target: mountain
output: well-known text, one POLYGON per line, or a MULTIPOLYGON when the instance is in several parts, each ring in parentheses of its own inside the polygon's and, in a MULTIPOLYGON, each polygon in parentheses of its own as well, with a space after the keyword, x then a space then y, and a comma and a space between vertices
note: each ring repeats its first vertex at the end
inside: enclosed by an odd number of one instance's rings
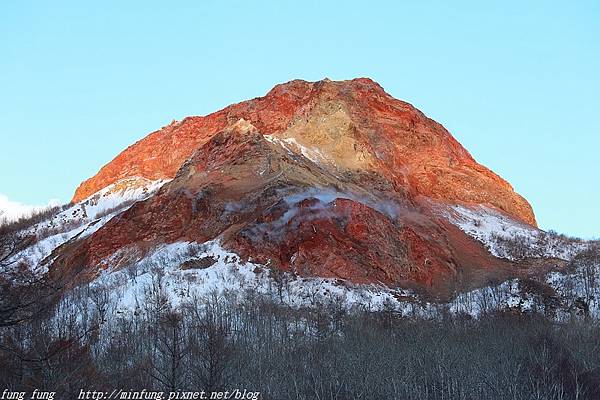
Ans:
POLYGON ((276 86, 266 96, 234 105, 204 117, 189 117, 180 122, 175 122, 155 132, 128 148, 100 170, 98 174, 82 183, 76 191, 72 201, 76 202, 123 178, 140 177, 153 180, 173 178, 185 160, 217 133, 245 119, 263 135, 271 135, 292 146, 313 161, 334 165, 338 170, 369 171, 380 175, 394 185, 395 189, 442 200, 492 205, 527 223, 535 225, 534 213, 527 201, 513 191, 508 183, 486 168, 477 163, 463 147, 441 126, 407 103, 394 99, 372 80, 364 78, 349 81, 337 82, 326 80, 313 83, 299 80, 276 86))
POLYGON ((257 285, 265 275, 279 283, 284 276, 301 286, 317 280, 343 286, 379 287, 383 290, 409 290, 434 298, 444 298, 496 282, 539 275, 566 264, 587 245, 538 230, 531 206, 505 180, 475 161, 445 128, 409 104, 391 97, 373 80, 363 78, 346 81, 292 81, 275 87, 265 96, 233 105, 204 117, 189 117, 160 129, 131 146, 77 188, 70 207, 24 232, 37 238, 37 242, 12 257, 15 263, 58 280, 68 277, 76 282, 93 282, 113 272, 134 271, 134 277, 157 268, 169 269, 179 282, 192 271, 215 284, 213 274, 240 274, 257 285))

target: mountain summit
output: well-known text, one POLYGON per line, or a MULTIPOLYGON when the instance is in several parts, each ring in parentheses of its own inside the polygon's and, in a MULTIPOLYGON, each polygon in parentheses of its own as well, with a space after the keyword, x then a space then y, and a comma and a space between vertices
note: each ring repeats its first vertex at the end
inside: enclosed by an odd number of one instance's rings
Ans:
MULTIPOLYGON (((537 237, 539 233, 531 207, 506 181, 475 161, 445 128, 409 104, 391 97, 373 80, 362 78, 348 81, 307 82, 298 79, 275 87, 265 96, 233 105, 205 117, 191 117, 172 123, 127 148, 91 178, 80 184, 73 198, 75 206, 50 222, 50 227, 75 218, 86 225, 46 256, 36 258, 52 276, 76 275, 82 280, 92 280, 103 269, 118 270, 172 246, 218 242, 227 252, 271 271, 301 277, 332 278, 354 283, 419 288, 440 293, 459 281, 475 285, 495 277, 506 277, 515 271, 516 262, 494 247, 497 236, 518 230, 537 237)), ((200 262, 193 257, 181 267, 208 265, 216 259, 200 262)))
POLYGON ((199 148, 219 132, 228 129, 243 120, 263 135, 268 135, 330 170, 359 172, 376 174, 392 185, 394 190, 412 197, 423 196, 442 201, 490 205, 529 224, 535 225, 534 215, 528 202, 517 194, 507 182, 475 161, 447 130, 412 106, 387 94, 379 84, 366 77, 352 80, 335 82, 327 79, 317 82, 296 80, 274 87, 266 96, 236 104, 204 117, 189 117, 180 122, 175 122, 149 135, 124 151, 92 177, 81 184, 73 197, 74 202, 82 200, 109 185, 125 178, 140 177, 152 180, 174 178, 183 163, 199 148))

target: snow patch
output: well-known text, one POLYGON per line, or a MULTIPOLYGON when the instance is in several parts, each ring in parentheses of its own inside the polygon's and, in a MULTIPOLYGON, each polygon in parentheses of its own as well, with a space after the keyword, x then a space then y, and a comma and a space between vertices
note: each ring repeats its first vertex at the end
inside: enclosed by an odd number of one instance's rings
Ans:
POLYGON ((559 321, 588 315, 600 319, 599 285, 590 285, 589 282, 600 282, 600 265, 591 265, 592 270, 578 267, 570 273, 553 272, 536 280, 513 279, 494 285, 459 294, 451 301, 444 303, 426 301, 410 290, 389 288, 381 285, 359 285, 336 279, 300 277, 279 271, 271 271, 267 265, 243 261, 238 255, 223 248, 219 239, 203 243, 183 242, 161 245, 154 252, 123 268, 117 269, 115 260, 110 258, 105 261, 108 266, 89 286, 92 291, 105 297, 111 314, 122 316, 149 312, 149 305, 160 303, 176 310, 198 300, 202 302, 214 296, 233 301, 243 301, 246 295, 263 295, 280 304, 295 308, 332 308, 336 309, 392 312, 407 318, 437 319, 444 315, 465 316, 477 318, 490 313, 513 310, 522 313, 540 313, 559 321))
POLYGON ((558 321, 566 321, 576 317, 591 317, 595 319, 600 319, 600 264, 583 265, 579 263, 575 263, 570 271, 554 271, 535 280, 513 279, 503 282, 498 285, 481 288, 460 294, 449 303, 449 310, 453 315, 461 314, 476 318, 485 313, 513 309, 525 313, 535 312, 541 313, 558 321))
POLYGON ((491 208, 481 205, 468 207, 460 205, 454 205, 444 212, 449 221, 457 226, 468 235, 481 242, 494 256, 514 260, 537 257, 546 258, 554 258, 569 260, 588 246, 585 242, 568 238, 553 233, 549 233, 515 220, 491 208))
POLYGON ((138 312, 146 302, 151 291, 159 286, 173 307, 179 307, 194 298, 201 298, 215 294, 233 293, 240 296, 248 292, 271 296, 292 307, 308 307, 328 304, 335 302, 347 308, 365 307, 372 311, 384 309, 392 304, 401 305, 395 297, 411 295, 408 291, 398 290, 391 290, 382 286, 368 285, 355 285, 335 279, 315 278, 302 278, 286 274, 278 274, 275 278, 266 266, 251 262, 243 262, 237 254, 225 250, 217 239, 201 244, 190 242, 179 242, 161 246, 148 256, 124 268, 117 270, 109 269, 104 271, 91 285, 98 288, 106 288, 118 313, 127 313, 138 312), (203 267, 202 261, 208 261, 213 265, 203 267))
POLYGON ((8 267, 3 272, 9 273, 20 264, 24 264, 37 274, 41 274, 47 271, 47 262, 43 262, 55 249, 74 238, 81 239, 91 235, 111 219, 125 210, 136 202, 147 198, 168 181, 163 180, 151 181, 144 178, 129 178, 110 185, 80 202, 75 204, 61 212, 21 232, 22 236, 34 236, 38 238, 36 242, 15 255, 8 262, 8 267))
POLYGON ((268 141, 275 144, 279 145, 289 152, 289 154, 300 154, 309 160, 313 162, 318 164, 322 162, 330 162, 329 158, 325 155, 319 150, 314 148, 310 148, 302 145, 294 138, 288 138, 280 139, 275 137, 271 135, 264 135, 264 138, 268 141))

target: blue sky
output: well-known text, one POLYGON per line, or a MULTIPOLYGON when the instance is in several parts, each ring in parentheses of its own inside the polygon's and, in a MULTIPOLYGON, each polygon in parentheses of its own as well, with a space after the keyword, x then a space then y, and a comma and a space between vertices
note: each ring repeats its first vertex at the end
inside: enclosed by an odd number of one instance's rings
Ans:
POLYGON ((68 201, 77 185, 126 147, 157 128, 188 115, 204 115, 230 104, 265 94, 275 84, 297 78, 309 80, 372 77, 396 98, 405 99, 445 126, 481 162, 511 182, 532 203, 541 227, 584 237, 600 237, 600 189, 598 174, 600 139, 600 3, 596 1, 559 2, 539 1, 465 2, 241 1, 105 2, 8 0, 0 2, 0 193, 15 201, 40 205, 53 198, 68 201))

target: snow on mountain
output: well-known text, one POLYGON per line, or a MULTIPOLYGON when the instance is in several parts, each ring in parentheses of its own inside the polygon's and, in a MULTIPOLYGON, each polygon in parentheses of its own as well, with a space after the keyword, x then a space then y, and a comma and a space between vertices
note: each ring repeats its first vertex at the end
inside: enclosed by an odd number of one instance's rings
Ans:
MULTIPOLYGON (((251 261, 245 262, 236 254, 223 248, 217 238, 205 243, 179 242, 161 246, 137 261, 119 268, 109 266, 89 285, 90 293, 101 293, 108 313, 114 316, 147 313, 152 305, 176 309, 215 296, 227 301, 243 301, 245 296, 265 296, 271 300, 293 308, 329 307, 333 309, 377 311, 389 311, 405 317, 438 318, 444 314, 459 315, 478 318, 485 314, 515 310, 521 313, 541 313, 561 321, 577 316, 588 315, 600 319, 600 303, 586 284, 591 278, 600 279, 600 264, 594 264, 591 270, 577 268, 569 272, 552 272, 536 280, 524 279, 510 279, 498 284, 460 293, 448 302, 428 302, 412 291, 370 284, 360 285, 337 279, 305 278, 286 273, 273 273, 268 267, 251 261)), ((106 265, 111 265, 115 260, 106 260, 106 265)))
POLYGON ((497 210, 481 205, 470 206, 452 205, 445 214, 450 221, 470 236, 484 244, 489 251, 496 257, 505 258, 513 261, 525 258, 539 257, 569 260, 588 246, 585 242, 560 235, 550 232, 546 232, 511 218, 497 210))
POLYGON ((281 146, 285 149, 291 154, 300 154, 311 161, 318 164, 321 162, 331 162, 322 152, 315 148, 309 148, 300 144, 295 138, 288 138, 280 139, 270 135, 264 135, 265 139, 266 139, 270 142, 281 146))
MULTIPOLYGON (((514 191, 507 182, 475 161, 447 130, 410 105, 393 98, 368 78, 341 82, 315 82, 293 81, 275 88, 263 97, 240 103, 204 117, 191 117, 155 132, 131 146, 78 188, 72 204, 19 233, 23 243, 35 242, 9 259, 3 272, 17 271, 24 265, 38 274, 81 268, 89 280, 81 284, 107 296, 116 313, 140 312, 155 296, 168 299, 173 307, 216 293, 224 296, 265 295, 293 307, 333 304, 346 308, 385 310, 425 317, 445 312, 476 317, 493 309, 535 310, 542 304, 558 292, 568 297, 567 311, 577 301, 596 308, 581 280, 582 272, 576 268, 545 275, 549 269, 571 264, 552 260, 540 267, 529 259, 555 258, 570 261, 588 244, 537 229, 531 205, 514 191), (461 287, 462 293, 451 292, 452 280, 477 275, 477 280, 461 287), (126 209, 129 217, 115 219, 111 229, 99 229, 126 209), (499 275, 508 281, 481 288, 499 275), (170 190, 158 190, 169 179, 174 179, 170 190), (449 229, 446 219, 462 230, 449 229), (419 288, 420 297, 405 287, 419 288), (536 275, 537 286, 527 280, 536 275), (431 214, 442 209, 443 217, 431 214)), ((21 210, 27 209, 7 200, 0 197, 0 210, 21 210)))
POLYGON ((565 321, 575 316, 586 316, 600 319, 600 299, 597 294, 597 284, 600 280, 600 262, 587 266, 577 265, 569 271, 553 271, 538 279, 511 279, 494 286, 483 287, 475 290, 460 294, 449 303, 449 311, 453 314, 461 314, 476 318, 483 314, 501 310, 517 310, 524 313, 538 312, 559 321, 565 321))
POLYGON ((103 288, 111 297, 115 310, 120 313, 134 312, 144 307, 152 294, 156 295, 157 290, 168 299, 172 307, 178 307, 194 298, 201 298, 214 294, 222 296, 228 294, 239 296, 249 293, 271 296, 292 307, 304 307, 326 305, 335 302, 347 308, 359 306, 374 310, 382 310, 389 304, 396 302, 395 295, 409 295, 409 291, 391 290, 381 286, 369 285, 354 285, 334 279, 316 278, 302 278, 283 273, 273 275, 267 266, 252 262, 243 262, 238 255, 223 248, 218 239, 201 244, 190 242, 179 242, 159 247, 154 252, 138 261, 118 270, 109 268, 90 284, 92 288, 103 288))
POLYGON ((24 237, 32 235, 36 238, 35 242, 11 257, 7 263, 11 268, 7 268, 2 272, 9 272, 16 268, 24 265, 37 273, 45 273, 47 269, 47 257, 58 247, 74 238, 81 239, 92 234, 101 227, 113 217, 122 212, 134 203, 145 199, 161 187, 166 181, 162 180, 152 181, 142 178, 128 178, 108 186, 97 193, 80 202, 74 204, 49 218, 30 227, 19 234, 24 237))
POLYGON ((137 178, 126 178, 110 185, 82 201, 74 204, 51 218, 36 225, 31 228, 30 232, 38 235, 43 232, 48 231, 59 230, 65 227, 80 226, 91 222, 101 218, 104 216, 148 197, 168 181, 162 180, 153 181, 143 178, 135 177, 137 178))
MULTIPOLYGON (((90 277, 98 271, 98 262, 123 249, 154 247, 180 240, 203 242, 223 233, 224 245, 244 256, 262 261, 272 259, 271 269, 301 271, 305 276, 326 277, 333 276, 357 283, 418 285, 431 293, 444 291, 449 281, 463 271, 494 275, 512 265, 491 255, 481 245, 454 228, 451 237, 443 237, 447 222, 431 214, 431 208, 439 204, 490 204, 515 219, 536 226, 535 216, 528 202, 514 191, 509 183, 475 161, 464 147, 442 126, 409 104, 393 98, 378 84, 367 78, 336 82, 326 80, 315 82, 296 80, 275 87, 264 96, 236 104, 203 117, 190 117, 156 131, 124 150, 95 175, 81 183, 73 197, 78 201, 128 177, 143 177, 174 179, 169 188, 130 208, 127 218, 114 219, 110 229, 101 229, 92 236, 70 246, 55 260, 57 269, 83 268, 90 277), (324 202, 317 197, 290 203, 288 195, 330 188, 337 198, 324 202)), ((481 275, 475 285, 486 280, 481 275)))

